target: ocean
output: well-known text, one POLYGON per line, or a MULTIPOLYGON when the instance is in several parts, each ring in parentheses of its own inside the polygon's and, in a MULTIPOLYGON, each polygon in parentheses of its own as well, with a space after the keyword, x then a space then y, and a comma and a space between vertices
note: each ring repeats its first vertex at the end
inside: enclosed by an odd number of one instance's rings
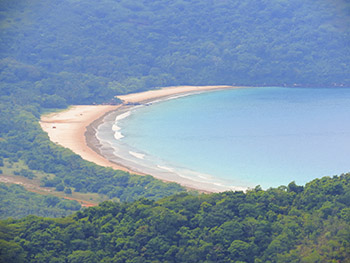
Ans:
POLYGON ((293 181, 300 185, 317 178, 336 175, 350 171, 350 88, 294 88, 264 87, 262 88, 246 88, 208 92, 157 102, 147 106, 136 106, 124 112, 111 121, 99 126, 97 135, 109 156, 116 155, 116 159, 132 167, 150 173, 167 174, 169 180, 174 173, 183 178, 188 178, 197 182, 205 182, 228 189, 236 187, 254 187, 259 185, 264 189, 286 185, 293 181))

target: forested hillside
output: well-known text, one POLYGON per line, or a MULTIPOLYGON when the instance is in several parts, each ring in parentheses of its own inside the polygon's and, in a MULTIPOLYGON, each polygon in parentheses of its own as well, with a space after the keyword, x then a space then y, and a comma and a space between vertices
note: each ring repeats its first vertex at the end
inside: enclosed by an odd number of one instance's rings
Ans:
POLYGON ((51 195, 46 195, 46 196, 38 194, 25 190, 23 186, 19 185, 7 185, 0 182, 0 219, 5 219, 9 217, 14 218, 21 218, 29 215, 33 215, 52 217, 60 217, 72 214, 74 212, 81 209, 81 205, 76 201, 59 198, 55 196, 51 195))
POLYGON ((101 192, 125 200, 131 200, 143 196, 161 196, 183 190, 177 187, 162 191, 158 186, 147 186, 151 178, 133 179, 129 177, 114 179, 115 173, 94 167, 49 142, 48 138, 40 129, 37 122, 42 113, 55 108, 64 108, 72 104, 85 104, 111 102, 116 104, 115 95, 169 85, 189 84, 292 85, 296 84, 325 86, 350 85, 350 53, 349 36, 350 28, 349 1, 343 0, 330 1, 322 0, 315 4, 312 0, 278 1, 237 1, 215 0, 193 1, 142 1, 136 0, 70 1, 14 0, 0 2, 0 157, 10 162, 24 161, 29 169, 42 171, 48 174, 43 183, 48 186, 72 187, 77 191, 101 192), (107 177, 112 189, 102 189, 101 183, 107 177), (125 190, 127 186, 139 186, 138 190, 125 190))
MULTIPOLYGON (((136 0, 3 0, 0 6, 0 173, 39 179, 42 185, 60 191, 70 190, 74 192, 100 194, 121 203, 106 202, 95 208, 90 208, 65 218, 51 219, 32 216, 17 220, 11 219, 0 222, 0 262, 257 262, 349 262, 350 210, 349 175, 315 180, 303 188, 292 183, 287 187, 262 191, 259 187, 246 193, 236 192, 195 196, 184 193, 185 188, 173 183, 165 183, 148 176, 138 176, 101 167, 85 161, 70 151, 54 144, 40 128, 38 122, 41 114, 74 104, 118 103, 113 96, 164 86, 187 84, 196 85, 224 84, 257 85, 350 86, 350 2, 346 0, 243 1, 211 0, 144 1, 136 0), (14 166, 23 167, 18 171, 14 171, 14 166)), ((11 199, 27 196, 19 189, 2 187, 11 199)), ((5 218, 12 214, 3 209, 5 218)), ((39 202, 51 202, 41 197, 39 202)))
POLYGON ((304 187, 291 183, 286 187, 281 187, 264 191, 258 187, 246 193, 240 192, 228 192, 217 194, 194 196, 185 193, 156 201, 144 199, 131 203, 121 203, 105 202, 95 207, 78 212, 69 217, 60 219, 47 219, 33 216, 18 220, 8 220, 0 222, 1 243, 0 254, 3 262, 170 262, 282 262, 350 262, 350 174, 337 177, 317 179, 309 183, 304 187))
POLYGON ((229 1, 225 0, 177 1, 104 0, 100 1, 64 1, 17 0, 1 2, 1 38, 0 59, 1 71, 0 79, 7 92, 24 92, 17 89, 25 88, 34 97, 44 94, 42 105, 55 107, 67 104, 101 102, 115 94, 169 85, 192 84, 286 85, 294 84, 328 86, 336 84, 350 85, 350 34, 350 4, 348 0, 322 1, 301 0, 289 1, 229 1))

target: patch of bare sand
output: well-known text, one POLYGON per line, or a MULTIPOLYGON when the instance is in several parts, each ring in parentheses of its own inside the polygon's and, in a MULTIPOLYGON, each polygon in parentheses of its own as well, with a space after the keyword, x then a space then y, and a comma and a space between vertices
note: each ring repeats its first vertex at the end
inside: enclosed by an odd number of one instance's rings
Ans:
MULTIPOLYGON (((62 146, 70 149, 75 153, 79 155, 84 159, 102 166, 130 172, 136 174, 142 174, 144 173, 134 171, 130 168, 126 167, 121 163, 119 164, 113 163, 88 146, 86 141, 89 136, 86 137, 87 127, 95 121, 110 112, 117 110, 124 105, 80 105, 74 106, 64 111, 50 114, 42 116, 40 123, 43 130, 48 133, 50 140, 62 146)), ((226 86, 179 86, 175 87, 167 87, 162 89, 130 94, 127 95, 117 96, 124 104, 144 103, 170 97, 175 97, 179 95, 187 95, 217 90, 241 88, 246 87, 226 86)), ((219 187, 205 183, 196 182, 183 178, 174 178, 174 180, 162 180, 167 181, 174 181, 190 189, 196 189, 203 192, 220 192, 228 189, 224 187, 219 187)), ((239 186, 236 190, 243 190, 239 186)), ((157 176, 158 179, 162 179, 157 176)))
POLYGON ((227 89, 242 88, 242 87, 229 86, 220 86, 184 86, 168 87, 157 90, 152 90, 138 93, 134 93, 126 95, 116 96, 125 103, 138 103, 145 102, 166 97, 186 94, 197 93, 208 91, 227 89))
POLYGON ((111 105, 76 105, 78 106, 73 106, 66 110, 56 113, 52 113, 41 117, 40 125, 45 132, 47 132, 51 141, 64 147, 68 148, 86 160, 105 167, 111 167, 115 169, 131 172, 129 169, 111 162, 87 146, 85 137, 86 127, 92 123, 92 122, 108 113, 115 110, 121 106, 111 105))

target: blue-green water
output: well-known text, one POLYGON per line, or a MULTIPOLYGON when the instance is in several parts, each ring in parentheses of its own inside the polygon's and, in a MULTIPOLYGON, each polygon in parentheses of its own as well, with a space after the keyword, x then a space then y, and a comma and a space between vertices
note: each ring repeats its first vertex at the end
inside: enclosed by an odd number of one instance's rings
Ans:
POLYGON ((198 172, 197 179, 201 177, 221 180, 226 184, 253 187, 259 184, 264 188, 286 185, 292 181, 303 184, 315 178, 350 172, 350 89, 344 88, 247 88, 206 93, 170 100, 134 110, 130 116, 119 121, 118 124, 124 137, 119 140, 132 147, 134 152, 142 153, 148 156, 148 161, 165 168, 172 170, 178 167, 198 172))

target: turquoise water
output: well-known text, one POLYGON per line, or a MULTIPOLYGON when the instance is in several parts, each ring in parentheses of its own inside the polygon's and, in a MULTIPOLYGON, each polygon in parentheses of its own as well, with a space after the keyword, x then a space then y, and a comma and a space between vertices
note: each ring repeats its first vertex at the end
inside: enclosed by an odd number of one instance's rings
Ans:
POLYGON ((147 160, 156 166, 161 161, 162 165, 172 169, 178 167, 195 171, 212 180, 217 179, 231 185, 254 187, 259 184, 264 188, 286 185, 292 181, 303 184, 315 178, 350 172, 350 89, 344 88, 248 88, 204 93, 161 102, 134 110, 130 116, 119 121, 118 124, 124 137, 119 141, 132 147, 134 151, 148 156, 147 160))

